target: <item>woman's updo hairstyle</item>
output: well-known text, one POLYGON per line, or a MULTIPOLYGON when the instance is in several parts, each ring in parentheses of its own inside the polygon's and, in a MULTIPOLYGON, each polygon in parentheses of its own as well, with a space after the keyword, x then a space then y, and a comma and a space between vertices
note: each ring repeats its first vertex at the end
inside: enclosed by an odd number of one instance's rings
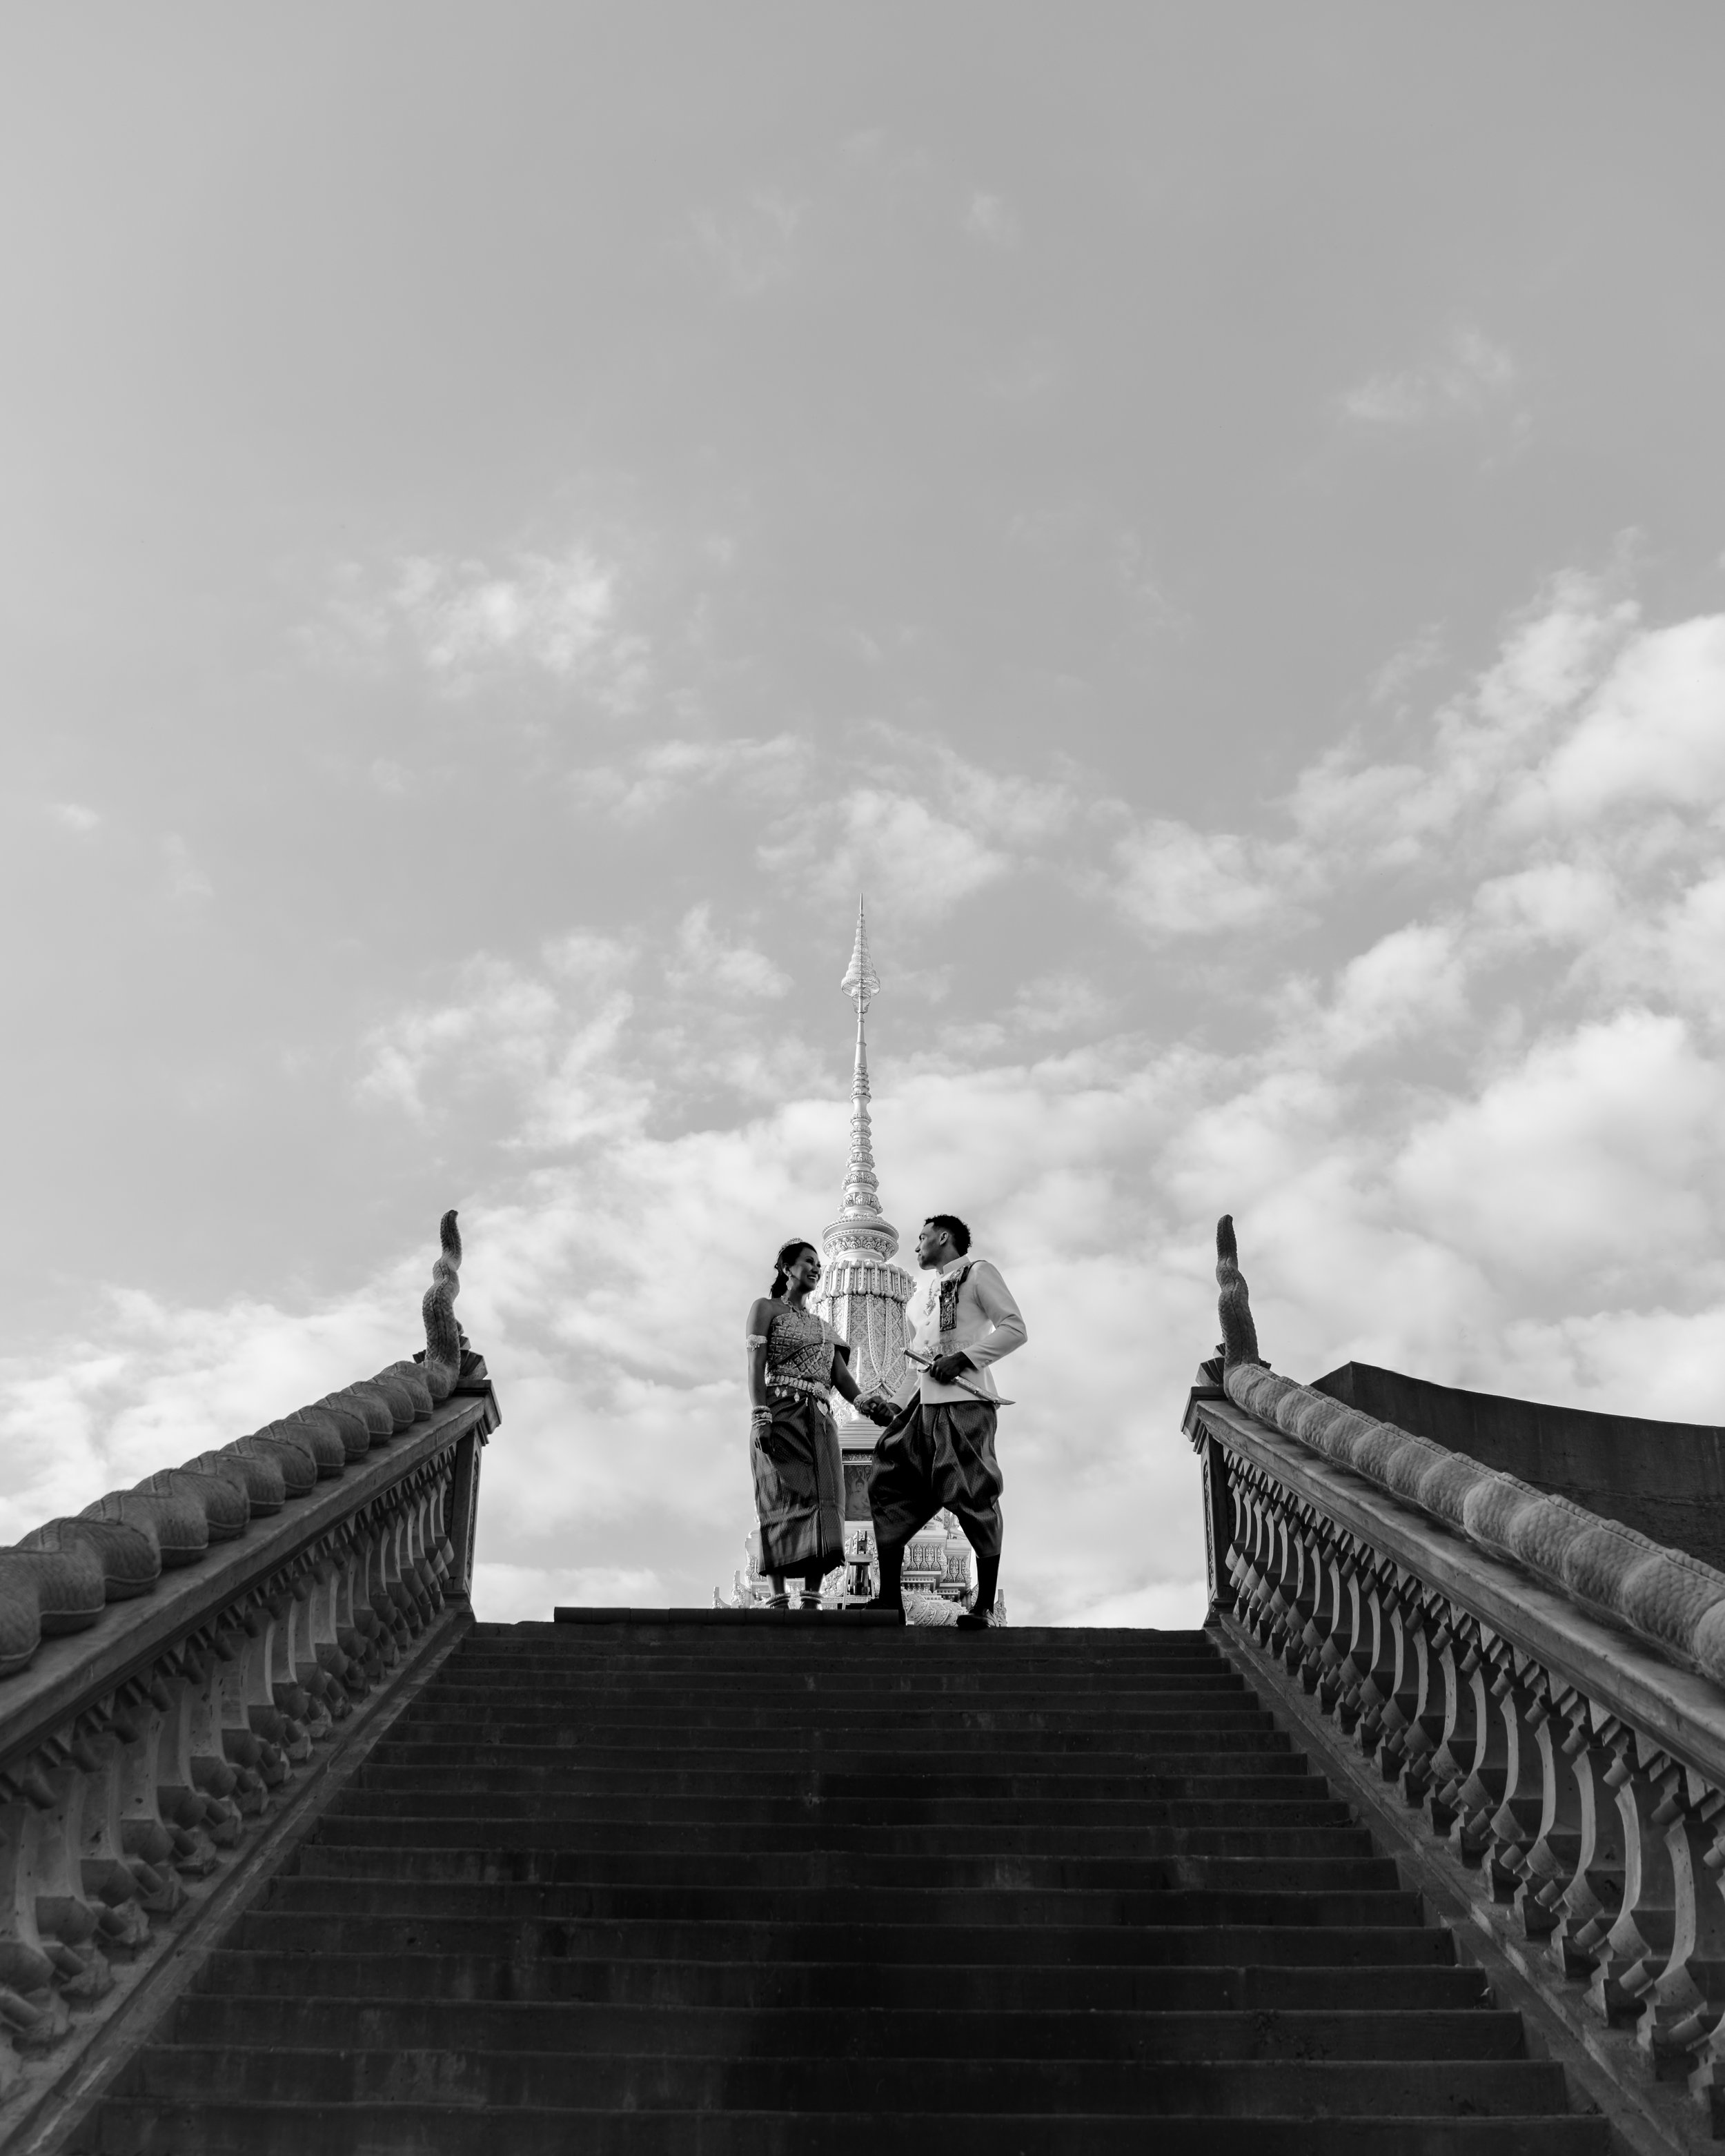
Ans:
POLYGON ((805 1240, 793 1239, 782 1245, 775 1257, 775 1273, 769 1292, 771 1300, 783 1300, 788 1286, 788 1265, 804 1250, 814 1252, 814 1245, 805 1240))

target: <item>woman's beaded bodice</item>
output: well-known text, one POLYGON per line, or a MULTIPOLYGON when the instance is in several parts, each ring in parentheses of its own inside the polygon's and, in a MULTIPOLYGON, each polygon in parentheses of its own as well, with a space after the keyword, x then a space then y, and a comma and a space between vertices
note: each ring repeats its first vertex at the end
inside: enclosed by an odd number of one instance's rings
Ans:
POLYGON ((795 1390, 816 1389, 824 1394, 830 1383, 834 1348, 837 1336, 829 1324, 810 1312, 786 1304, 774 1309, 768 1327, 766 1353, 768 1383, 788 1385, 795 1390))

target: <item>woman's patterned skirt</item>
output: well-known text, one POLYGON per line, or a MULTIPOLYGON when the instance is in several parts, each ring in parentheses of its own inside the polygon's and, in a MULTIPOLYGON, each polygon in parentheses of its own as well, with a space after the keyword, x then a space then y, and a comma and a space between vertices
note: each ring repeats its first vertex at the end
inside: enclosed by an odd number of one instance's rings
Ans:
POLYGON ((751 1454, 763 1573, 805 1573, 817 1563, 824 1574, 843 1563, 844 1481, 841 1450, 835 1423, 826 1404, 809 1394, 770 1390, 771 1424, 752 1436, 751 1454))

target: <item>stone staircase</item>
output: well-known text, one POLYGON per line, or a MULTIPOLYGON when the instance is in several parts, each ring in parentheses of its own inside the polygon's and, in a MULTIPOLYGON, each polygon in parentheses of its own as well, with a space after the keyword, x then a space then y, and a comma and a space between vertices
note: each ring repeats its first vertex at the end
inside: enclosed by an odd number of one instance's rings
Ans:
POLYGON ((1491 2006, 1482 1984, 1202 1633, 896 1630, 826 1618, 478 1627, 420 1694, 73 2142, 90 2156, 345 2156, 345 2152, 483 2152, 483 2156, 868 2156, 915 2148, 968 2156, 1065 2151, 1276 2155, 1574 2156, 1609 2148, 1605 2122, 1571 2112, 1559 2067, 1527 2057, 1520 2020, 1491 2006))

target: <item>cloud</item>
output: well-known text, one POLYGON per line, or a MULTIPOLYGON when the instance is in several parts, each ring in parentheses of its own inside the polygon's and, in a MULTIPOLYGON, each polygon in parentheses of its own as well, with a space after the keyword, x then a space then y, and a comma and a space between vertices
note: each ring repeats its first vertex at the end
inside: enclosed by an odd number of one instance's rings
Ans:
POLYGON ((793 242, 804 221, 804 208, 773 188, 756 189, 742 205, 729 210, 705 206, 693 213, 690 223, 701 254, 731 292, 740 298, 754 298, 791 276, 795 264, 793 242))
POLYGON ((620 620, 620 568, 585 545, 574 545, 557 554, 523 549, 494 564, 477 557, 407 555, 377 572, 352 562, 344 566, 324 617, 309 634, 310 647, 321 659, 375 668, 405 655, 452 693, 465 693, 485 679, 526 670, 582 692, 614 713, 629 710, 639 701, 649 673, 649 640, 620 620))
POLYGON ((1009 205, 999 194, 979 189, 972 192, 962 218, 963 228, 968 235, 998 250, 1008 253, 1017 247, 1020 235, 1019 222, 1009 205))
POLYGON ((1412 1035, 1454 1034, 1466 1019, 1466 968, 1458 927, 1453 923, 1411 924, 1391 932, 1341 968, 1323 1023, 1324 1044, 1332 1055, 1349 1056, 1390 1046, 1412 1035))
POLYGON ((789 827, 757 850, 757 860, 771 872, 834 903, 860 890, 903 893, 927 914, 941 913, 1007 874, 1009 858, 964 824, 937 812, 916 796, 878 786, 855 787, 823 812, 799 811, 789 827))
POLYGON ((615 1130, 638 1121, 642 1105, 621 1075, 605 1067, 634 1007, 624 983, 632 953, 619 939, 576 934, 547 946, 537 969, 481 955, 465 962, 447 1002, 403 1009, 367 1035, 356 1092, 362 1102, 429 1122, 437 1109, 429 1091, 434 1080, 445 1111, 454 1101, 490 1091, 509 1100, 516 1134, 529 1143, 565 1142, 599 1129, 615 1130))
POLYGON ((1569 823, 1596 819, 1634 802, 1706 810, 1725 803, 1725 617, 1701 618, 1637 637, 1619 654, 1611 669, 1589 696, 1573 728, 1543 767, 1527 774, 1517 792, 1521 811, 1569 823))
MULTIPOLYGON (((901 894, 900 928, 876 927, 886 991, 872 1013, 877 1154, 889 1217, 959 1211, 1019 1293, 1032 1337, 1006 1371, 1007 1594, 1017 1621, 1194 1621, 1203 1542, 1195 1470, 1177 1427, 1192 1368, 1214 1342, 1213 1222, 1234 1213, 1266 1354, 1298 1376, 1357 1357, 1486 1389, 1711 1422, 1725 1393, 1725 781, 1714 757, 1721 618, 1649 624, 1610 579, 1567 576, 1506 623, 1494 649, 1425 713, 1335 742, 1277 801, 1240 805, 1227 829, 1132 814, 1067 766, 972 767, 932 740, 879 732, 787 768, 773 742, 664 744, 619 761, 590 798, 639 819, 725 787, 752 789, 773 820, 760 850, 777 900, 812 894, 845 919, 860 884, 901 894), (945 911, 1032 875, 1137 927, 1143 940, 1120 966, 1095 916, 1065 965, 972 1024, 945 911)), ((486 1614, 540 1614, 557 1599, 702 1600, 738 1563, 750 1514, 739 1328, 779 1240, 819 1231, 837 1203, 848 1107, 839 1027, 804 1042, 787 956, 713 891, 612 937, 583 928, 525 953, 475 952, 434 973, 358 1046, 357 1083, 367 1112, 487 1135, 484 1202, 466 1205, 463 1319, 498 1373, 507 1418, 485 1470, 480 1607, 486 1614)), ((200 1311, 116 1291, 76 1336, 0 1368, 0 1480, 12 1531, 377 1365, 410 1342, 428 1253, 413 1250, 326 1306, 248 1300, 200 1311)))
POLYGON ((783 998, 792 986, 788 977, 762 952, 746 945, 724 943, 712 929, 711 903, 702 902, 685 914, 677 932, 677 958, 666 976, 673 987, 696 987, 721 996, 774 999, 783 998))
POLYGON ((1281 911, 1286 901, 1263 849, 1247 839, 1229 833, 1205 834, 1172 819, 1154 819, 1119 840, 1114 847, 1113 896, 1128 918, 1158 940, 1242 930, 1266 923, 1281 911))
POLYGON ((100 825, 102 819, 98 812, 81 803, 69 802, 51 805, 49 814, 63 827, 80 837, 86 837, 94 833, 100 825))
POLYGON ((745 737, 712 741, 670 739, 647 746, 624 763, 588 766, 573 773, 571 783, 577 801, 599 808, 622 824, 644 824, 678 802, 724 788, 738 791, 752 799, 769 803, 793 798, 808 784, 814 759, 808 742, 795 736, 783 734, 764 740, 745 737))
POLYGON ((178 834, 168 834, 162 841, 162 850, 167 865, 169 891, 177 901, 197 903, 213 897, 213 884, 193 857, 186 841, 178 834))
POLYGON ((1518 369, 1510 352, 1475 328, 1461 327, 1452 332, 1441 355, 1413 369, 1372 376, 1344 394, 1340 402, 1345 416, 1363 425, 1386 429, 1413 428, 1447 414, 1474 413, 1503 398, 1518 381, 1518 369))

